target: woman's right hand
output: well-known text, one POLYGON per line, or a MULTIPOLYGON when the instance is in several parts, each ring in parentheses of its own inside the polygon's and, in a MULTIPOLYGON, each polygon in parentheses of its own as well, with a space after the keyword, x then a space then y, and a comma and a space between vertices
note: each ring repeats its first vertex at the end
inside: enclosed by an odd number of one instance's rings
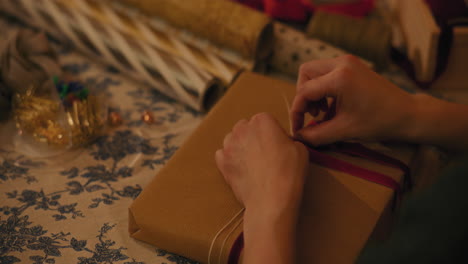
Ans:
POLYGON ((405 133, 404 128, 411 120, 415 100, 414 96, 404 91, 373 71, 354 56, 346 55, 338 58, 312 61, 301 65, 297 86, 297 92, 292 105, 290 114, 293 124, 293 131, 296 138, 312 145, 321 145, 349 139, 370 140, 397 139, 405 133), (319 110, 326 111, 335 111, 334 115, 315 126, 304 127, 304 114, 309 113, 314 116, 318 116, 319 110), (330 97, 336 102, 330 105, 326 104, 330 97))

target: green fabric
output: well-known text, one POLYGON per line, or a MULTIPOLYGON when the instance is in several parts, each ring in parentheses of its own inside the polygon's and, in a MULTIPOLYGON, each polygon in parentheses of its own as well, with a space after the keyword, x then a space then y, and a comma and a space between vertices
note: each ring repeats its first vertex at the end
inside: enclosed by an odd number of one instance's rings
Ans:
POLYGON ((455 162, 443 173, 437 183, 427 190, 406 200, 401 209, 399 219, 391 236, 385 243, 368 245, 362 252, 357 262, 361 264, 376 263, 382 264, 391 263, 426 263, 468 263, 468 156, 455 162))

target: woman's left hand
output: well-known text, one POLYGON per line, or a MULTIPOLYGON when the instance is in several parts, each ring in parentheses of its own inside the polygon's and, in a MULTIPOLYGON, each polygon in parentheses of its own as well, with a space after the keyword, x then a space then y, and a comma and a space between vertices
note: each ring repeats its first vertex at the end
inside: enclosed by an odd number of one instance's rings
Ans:
POLYGON ((223 148, 216 152, 216 162, 225 179, 232 189, 237 198, 246 208, 247 212, 252 210, 269 214, 281 213, 281 210, 296 209, 301 199, 305 173, 308 162, 308 154, 304 145, 291 139, 270 114, 261 113, 254 116, 248 121, 244 120, 239 121, 225 138, 223 148))

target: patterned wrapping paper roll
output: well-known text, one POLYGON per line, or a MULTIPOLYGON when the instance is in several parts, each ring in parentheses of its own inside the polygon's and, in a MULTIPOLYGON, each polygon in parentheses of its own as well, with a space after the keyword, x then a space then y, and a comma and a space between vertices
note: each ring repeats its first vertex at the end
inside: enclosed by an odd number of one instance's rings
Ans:
MULTIPOLYGON (((337 57, 349 53, 320 40, 306 37, 305 34, 295 29, 280 23, 274 23, 274 30, 275 42, 273 54, 270 64, 273 69, 287 74, 293 77, 297 76, 300 65, 306 62, 313 60, 331 58, 337 57)), ((370 66, 372 65, 368 61, 362 60, 365 63, 370 66)))
MULTIPOLYGON (((71 42, 83 53, 99 61, 116 67, 123 73, 134 79, 150 85, 166 95, 180 101, 196 110, 207 111, 223 93, 224 88, 218 78, 203 68, 185 60, 191 49, 181 41, 167 36, 168 32, 160 34, 151 27, 144 23, 139 23, 136 19, 120 14, 109 5, 94 1, 70 0, 72 1, 54 0, 50 1, 46 0, 30 1, 26 0, 12 1, 14 0, 0 1, 0 7, 5 11, 23 20, 33 26, 41 28, 59 39, 71 42), (179 50, 186 51, 178 56, 163 49, 163 41, 168 41, 179 50)), ((233 78, 238 72, 237 66, 232 69, 224 69, 226 79, 233 78)), ((211 60, 213 64, 226 66, 220 59, 212 55, 211 60)))
POLYGON ((225 0, 192 0, 188 1, 184 0, 119 0, 123 3, 134 7, 149 15, 158 17, 179 28, 183 28, 196 35, 206 39, 218 45, 234 50, 246 58, 257 59, 265 58, 271 52, 272 28, 270 20, 266 15, 239 4, 225 0))
MULTIPOLYGON (((207 71, 221 80, 224 85, 229 85, 242 69, 253 70, 257 63, 252 59, 246 59, 231 51, 216 46, 184 30, 173 27, 166 22, 158 18, 148 16, 139 11, 117 3, 113 3, 112 8, 115 13, 124 23, 117 23, 116 25, 121 31, 129 32, 137 38, 149 43, 170 54, 173 56, 181 58, 189 62, 198 68, 207 71)), ((101 17, 98 11, 96 15, 101 17)), ((97 3, 87 0, 90 3, 97 3)), ((103 21, 104 24, 110 21, 103 21)))

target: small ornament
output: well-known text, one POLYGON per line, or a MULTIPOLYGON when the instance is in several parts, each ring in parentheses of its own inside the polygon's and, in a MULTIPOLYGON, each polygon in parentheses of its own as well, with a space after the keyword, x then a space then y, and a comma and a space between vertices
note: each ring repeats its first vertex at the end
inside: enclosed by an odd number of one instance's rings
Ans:
POLYGON ((113 111, 109 113, 108 122, 109 120, 110 125, 115 127, 121 125, 123 121, 119 113, 114 111, 113 111))
POLYGON ((146 123, 147 124, 153 124, 155 122, 154 119, 154 118, 151 112, 149 111, 144 111, 142 115, 142 121, 146 123))

